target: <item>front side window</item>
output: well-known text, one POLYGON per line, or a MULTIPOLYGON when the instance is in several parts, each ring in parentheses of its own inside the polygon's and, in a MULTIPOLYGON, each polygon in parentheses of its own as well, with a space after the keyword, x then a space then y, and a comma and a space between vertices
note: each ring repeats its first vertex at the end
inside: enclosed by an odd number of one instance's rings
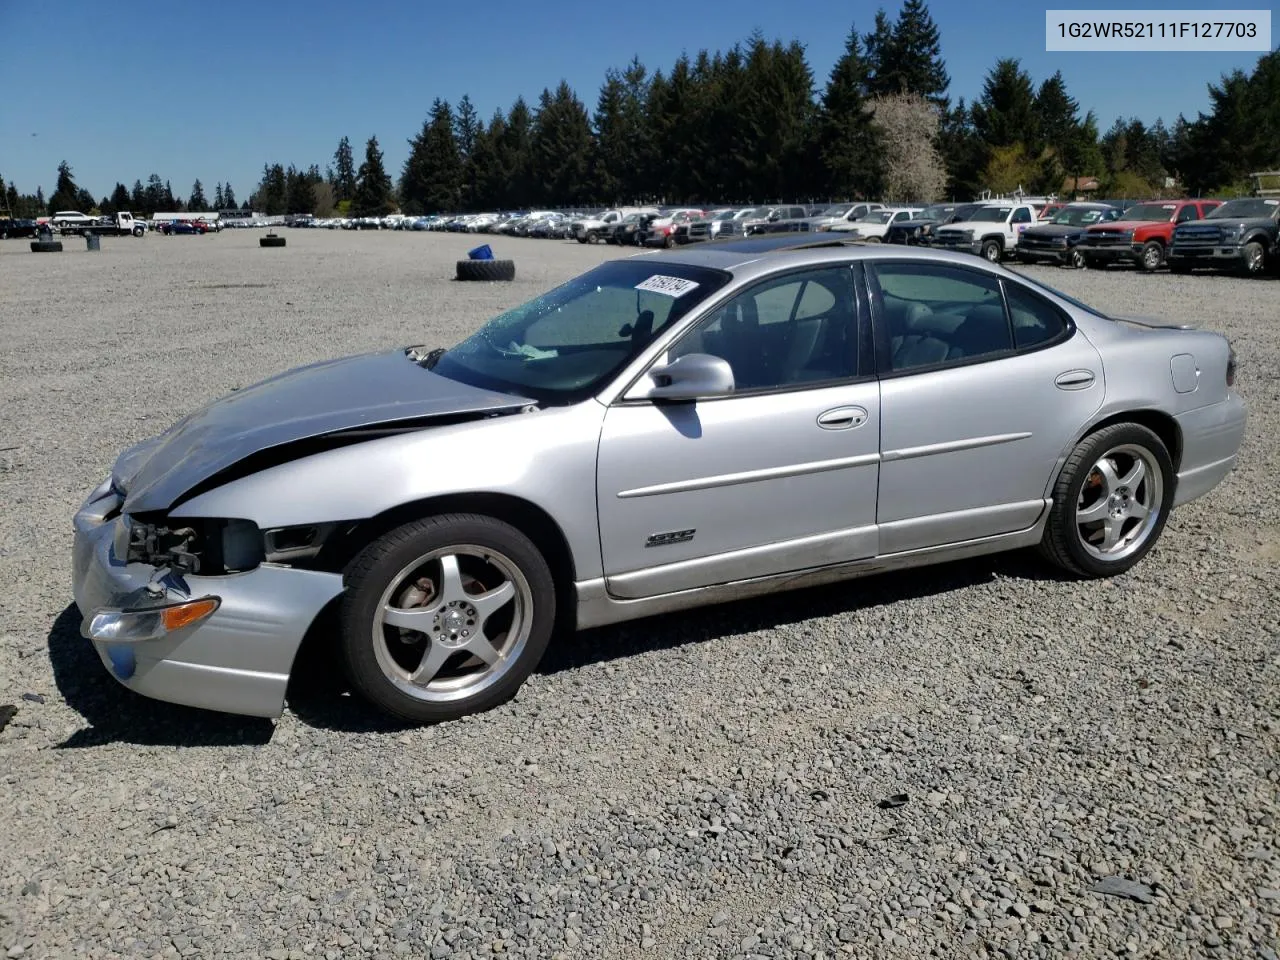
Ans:
POLYGON ((572 402, 594 393, 658 335, 725 285, 731 277, 723 272, 671 263, 646 263, 626 260, 605 263, 553 290, 494 318, 465 340, 444 353, 432 368, 437 374, 478 387, 512 393, 551 403, 572 402))
POLYGON ((875 264, 872 272, 879 288, 880 310, 889 346, 888 368, 895 372, 946 363, 965 363, 981 358, 992 358, 1008 354, 1014 345, 998 278, 981 273, 940 264, 914 263, 875 264))
POLYGON ((1197 219, 1199 215, 1197 209, 1194 205, 1187 205, 1177 214, 1175 222, 1180 223, 1197 219))
POLYGON ((669 360, 692 353, 707 353, 728 361, 734 373, 735 392, 768 390, 855 377, 858 369, 856 319, 853 304, 851 274, 847 265, 788 274, 764 281, 739 294, 684 335, 669 351, 669 360))
POLYGON ((1005 207, 986 207, 976 211, 971 218, 973 222, 985 222, 1002 223, 1009 219, 1011 208, 1005 207))
POLYGON ((1015 224, 1032 222, 1033 218, 1032 212, 1027 208, 1019 208, 1014 213, 1011 219, 1011 223, 1015 224))

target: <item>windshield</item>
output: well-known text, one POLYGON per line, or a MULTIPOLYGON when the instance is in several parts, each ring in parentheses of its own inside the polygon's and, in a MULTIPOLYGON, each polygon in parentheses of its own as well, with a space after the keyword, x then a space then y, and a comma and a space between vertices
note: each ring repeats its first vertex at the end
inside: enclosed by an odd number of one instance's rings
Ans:
POLYGON ((895 214, 891 211, 876 211, 858 218, 855 222, 883 224, 891 222, 895 214))
POLYGON ((931 219, 938 220, 945 219, 959 208, 952 205, 935 205, 927 207, 919 213, 918 219, 931 219))
POLYGON ((974 212, 970 219, 975 222, 1004 222, 1010 215, 1012 208, 1004 207, 985 207, 974 212))
POLYGON ((1129 221, 1141 221, 1168 222, 1173 216, 1177 206, 1171 204, 1138 204, 1124 211, 1121 215, 1121 219, 1129 221))
POLYGON ((624 260, 608 262, 537 298, 495 317, 471 336, 443 354, 432 369, 440 375, 481 388, 527 396, 548 403, 570 403, 590 395, 642 350, 653 338, 728 282, 728 273, 674 263, 646 263, 624 260))
POLYGON ((761 208, 749 208, 735 213, 735 219, 743 219, 762 216, 763 212, 761 208))
POLYGON ((1072 208, 1068 207, 1059 212, 1052 218, 1051 223, 1058 225, 1081 226, 1092 224, 1100 220, 1105 211, 1099 209, 1081 208, 1072 208))
POLYGON ((736 215, 735 211, 727 210, 716 214, 712 219, 718 221, 726 221, 734 219, 736 215))
POLYGON ((853 204, 838 204, 827 208, 819 215, 826 217, 837 217, 844 216, 853 208, 853 204))
POLYGON ((1274 218, 1280 208, 1280 200, 1256 198, 1248 198, 1229 201, 1208 214, 1206 219, 1231 218, 1274 218))

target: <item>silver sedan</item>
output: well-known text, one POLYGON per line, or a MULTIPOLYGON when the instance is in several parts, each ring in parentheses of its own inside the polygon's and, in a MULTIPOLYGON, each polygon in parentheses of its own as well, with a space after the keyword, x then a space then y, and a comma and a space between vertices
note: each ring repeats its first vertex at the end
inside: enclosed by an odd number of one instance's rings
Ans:
POLYGON ((1224 336, 1145 320, 1109 316, 1008 270, 966 256, 790 235, 717 243, 609 262, 500 316, 449 349, 406 348, 321 363, 282 374, 191 414, 157 437, 124 452, 75 517, 74 591, 86 635, 115 679, 144 695, 223 711, 278 716, 300 641, 336 611, 339 656, 354 688, 380 709, 414 722, 445 721, 510 699, 559 632, 900 567, 1033 546, 1070 577, 1107 577, 1129 569, 1154 547, 1172 508, 1212 491, 1233 469, 1246 425, 1246 407, 1233 388, 1235 356, 1224 336))

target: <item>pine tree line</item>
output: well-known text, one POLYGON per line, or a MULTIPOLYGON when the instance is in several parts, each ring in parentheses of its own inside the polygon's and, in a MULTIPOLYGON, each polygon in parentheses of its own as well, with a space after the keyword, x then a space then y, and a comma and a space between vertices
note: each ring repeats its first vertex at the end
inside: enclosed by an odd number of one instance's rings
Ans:
MULTIPOLYGON (((607 72, 591 110, 566 82, 544 90, 532 106, 522 98, 483 121, 466 95, 455 106, 437 97, 409 146, 409 156, 393 183, 376 136, 368 139, 360 166, 345 136, 326 169, 269 163, 245 206, 267 214, 374 215, 398 209, 411 213, 648 202, 703 203, 880 198, 899 200, 970 199, 982 191, 1062 192, 1086 176, 1099 179, 1098 195, 1133 197, 1158 193, 1169 176, 1192 194, 1231 193, 1246 189, 1248 173, 1280 165, 1280 50, 1263 56, 1251 73, 1236 71, 1210 87, 1210 111, 1191 121, 1180 115, 1172 126, 1122 117, 1103 133, 1096 115, 1071 96, 1060 72, 1037 82, 1016 58, 998 59, 975 100, 952 103, 939 35, 924 0, 906 0, 894 20, 879 10, 869 33, 850 29, 843 53, 819 89, 801 44, 769 41, 758 33, 727 50, 683 55, 667 70, 651 71, 637 59, 607 72)), ((155 174, 129 189, 122 184, 96 204, 62 163, 53 196, 23 195, 0 180, 11 210, 20 217, 57 209, 130 209, 143 215, 206 205, 200 180, 184 200, 155 174)), ((217 210, 237 206, 230 184, 218 183, 211 205, 217 210)))

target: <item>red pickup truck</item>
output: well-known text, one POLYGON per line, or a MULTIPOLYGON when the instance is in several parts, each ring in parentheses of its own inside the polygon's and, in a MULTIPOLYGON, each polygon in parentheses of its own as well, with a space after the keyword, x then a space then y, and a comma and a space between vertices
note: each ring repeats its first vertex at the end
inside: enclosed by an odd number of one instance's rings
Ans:
POLYGON ((1222 203, 1218 200, 1151 200, 1134 205, 1123 212, 1119 220, 1089 227, 1079 245, 1086 267, 1098 268, 1114 262, 1132 262, 1147 271, 1153 271, 1164 263, 1175 225, 1182 222, 1200 219, 1222 203))

